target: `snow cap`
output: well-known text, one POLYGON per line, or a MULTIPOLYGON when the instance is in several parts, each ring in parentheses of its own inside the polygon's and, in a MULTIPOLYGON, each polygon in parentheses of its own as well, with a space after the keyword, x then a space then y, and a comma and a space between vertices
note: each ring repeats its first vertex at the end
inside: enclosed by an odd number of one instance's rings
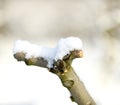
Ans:
POLYGON ((28 41, 24 41, 20 40, 16 41, 16 42, 13 49, 13 54, 15 54, 19 52, 23 52, 27 55, 25 56, 27 60, 28 59, 32 57, 41 57, 48 61, 48 65, 47 65, 49 68, 52 67, 54 59, 56 62, 59 59, 63 59, 64 56, 70 53, 70 51, 77 50, 82 50, 82 40, 81 42, 80 38, 76 37, 66 37, 68 38, 64 38, 60 39, 55 48, 51 48, 40 46, 33 44, 29 43, 28 41))

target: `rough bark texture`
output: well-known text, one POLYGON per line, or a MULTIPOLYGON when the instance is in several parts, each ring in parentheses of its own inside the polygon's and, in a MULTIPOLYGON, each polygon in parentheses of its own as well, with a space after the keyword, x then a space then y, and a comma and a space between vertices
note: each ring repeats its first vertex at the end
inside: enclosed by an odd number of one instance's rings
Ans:
POLYGON ((50 71, 51 72, 57 75, 60 79, 64 87, 65 87, 70 91, 71 95, 71 100, 75 102, 79 105, 96 105, 96 104, 86 89, 82 81, 81 82, 77 75, 74 71, 72 67, 71 66, 72 60, 76 58, 81 58, 83 56, 83 52, 80 50, 73 50, 75 51, 71 51, 69 55, 64 56, 62 60, 58 60, 54 62, 53 67, 54 68, 48 68, 47 66, 47 61, 40 57, 36 58, 33 57, 29 59, 26 59, 25 56, 26 54, 22 52, 21 52, 14 54, 14 57, 19 61, 23 61, 28 65, 33 65, 43 67, 45 67, 49 69, 50 71))

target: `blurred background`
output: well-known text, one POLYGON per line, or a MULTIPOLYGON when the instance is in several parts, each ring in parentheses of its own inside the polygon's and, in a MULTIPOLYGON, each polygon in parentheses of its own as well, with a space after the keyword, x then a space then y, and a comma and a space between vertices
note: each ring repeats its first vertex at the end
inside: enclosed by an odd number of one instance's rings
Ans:
POLYGON ((22 62, 18 62, 14 59, 12 51, 15 42, 20 39, 23 40, 27 40, 32 43, 44 46, 54 47, 60 38, 74 36, 81 38, 83 42, 84 57, 80 59, 75 59, 72 64, 75 70, 85 85, 91 95, 95 100, 98 105, 120 105, 119 96, 120 98, 120 53, 119 55, 120 49, 120 0, 0 0, 0 105, 57 105, 77 105, 76 103, 72 103, 69 98, 70 94, 69 94, 68 90, 63 87, 58 77, 53 74, 48 72, 47 69, 33 66, 27 66, 22 62))

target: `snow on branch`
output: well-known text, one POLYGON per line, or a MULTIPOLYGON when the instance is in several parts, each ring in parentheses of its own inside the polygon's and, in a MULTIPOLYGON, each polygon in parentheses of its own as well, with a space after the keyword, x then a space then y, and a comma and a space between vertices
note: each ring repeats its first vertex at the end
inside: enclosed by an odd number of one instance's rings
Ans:
POLYGON ((31 42, 19 40, 15 43, 13 50, 14 57, 19 61, 26 61, 24 62, 28 65, 35 65, 37 66, 49 68, 53 68, 54 61, 55 63, 56 61, 66 59, 66 57, 70 56, 72 53, 72 59, 82 57, 82 42, 79 38, 75 37, 69 37, 67 38, 63 38, 59 40, 59 41, 55 47, 56 48, 51 48, 40 46, 33 44, 29 43, 31 42))

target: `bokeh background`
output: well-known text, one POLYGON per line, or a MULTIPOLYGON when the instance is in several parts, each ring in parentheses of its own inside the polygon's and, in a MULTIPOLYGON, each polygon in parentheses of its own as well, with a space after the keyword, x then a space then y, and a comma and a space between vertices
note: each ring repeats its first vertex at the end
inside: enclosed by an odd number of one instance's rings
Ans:
POLYGON ((95 100, 98 105, 120 105, 119 96, 120 98, 120 53, 119 55, 120 49, 120 0, 0 0, 0 105, 63 105, 76 105, 76 103, 72 103, 69 98, 70 94, 69 94, 68 90, 63 87, 58 77, 53 74, 48 72, 47 69, 33 66, 27 66, 22 62, 18 62, 14 59, 12 51, 15 41, 19 39, 23 40, 27 40, 32 43, 44 46, 54 47, 60 38, 74 36, 81 38, 83 43, 84 58, 74 60, 72 65, 82 81, 83 81, 86 87, 91 95, 95 100))

